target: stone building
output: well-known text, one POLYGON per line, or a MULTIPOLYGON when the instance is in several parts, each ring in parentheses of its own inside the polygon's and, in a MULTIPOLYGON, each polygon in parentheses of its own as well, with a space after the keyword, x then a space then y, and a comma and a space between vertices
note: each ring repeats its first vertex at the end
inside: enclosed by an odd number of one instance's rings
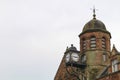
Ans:
POLYGON ((71 47, 68 47, 65 52, 62 60, 59 67, 54 79, 55 80, 120 80, 120 53, 115 47, 115 45, 113 45, 112 51, 111 48, 111 43, 110 38, 111 40, 111 34, 106 28, 105 24, 101 21, 97 19, 96 20, 95 10, 94 8, 93 13, 94 11, 93 18, 93 19, 86 23, 82 31, 79 35, 80 43, 80 51, 78 51, 72 44, 71 47), (78 67, 66 66, 65 60, 67 51, 68 52, 72 50, 77 51, 77 54, 78 52, 80 57, 79 61, 86 64, 86 67, 81 69, 77 68, 78 67))

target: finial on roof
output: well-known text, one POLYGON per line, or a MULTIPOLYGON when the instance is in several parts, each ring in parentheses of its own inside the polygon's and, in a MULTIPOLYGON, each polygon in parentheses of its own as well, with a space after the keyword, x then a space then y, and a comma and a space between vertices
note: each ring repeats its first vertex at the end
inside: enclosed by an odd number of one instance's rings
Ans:
POLYGON ((114 50, 118 51, 117 50, 115 46, 115 44, 113 44, 113 50, 114 50))
POLYGON ((69 49, 67 45, 66 51, 69 49))
POLYGON ((96 15, 95 12, 96 10, 94 5, 93 10, 93 19, 96 19, 96 15))
POLYGON ((119 53, 114 44, 113 45, 113 46, 112 53, 114 53, 114 55, 119 54, 120 54, 120 51, 119 53), (114 51, 115 52, 113 52, 113 51, 114 51))
POLYGON ((71 47, 73 47, 73 44, 71 44, 71 47))
POLYGON ((115 44, 113 44, 113 48, 115 48, 115 44))
POLYGON ((113 44, 113 49, 116 50, 117 50, 115 46, 115 44, 113 44))

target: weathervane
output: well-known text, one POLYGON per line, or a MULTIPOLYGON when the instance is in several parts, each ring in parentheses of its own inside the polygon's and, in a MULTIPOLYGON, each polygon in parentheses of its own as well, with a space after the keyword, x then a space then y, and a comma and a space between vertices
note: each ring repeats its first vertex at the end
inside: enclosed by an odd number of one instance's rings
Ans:
POLYGON ((97 9, 96 10, 94 5, 92 11, 93 9, 93 19, 96 19, 96 14, 95 13, 97 9))

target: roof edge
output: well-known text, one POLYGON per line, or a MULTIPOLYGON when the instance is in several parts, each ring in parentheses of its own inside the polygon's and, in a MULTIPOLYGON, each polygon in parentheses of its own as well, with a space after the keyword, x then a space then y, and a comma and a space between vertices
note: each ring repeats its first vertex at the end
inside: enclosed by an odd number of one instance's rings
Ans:
POLYGON ((106 33, 110 35, 110 39, 111 37, 111 35, 109 31, 98 29, 90 29, 88 30, 83 32, 78 35, 79 37, 84 34, 86 33, 93 32, 100 32, 98 31, 106 33))

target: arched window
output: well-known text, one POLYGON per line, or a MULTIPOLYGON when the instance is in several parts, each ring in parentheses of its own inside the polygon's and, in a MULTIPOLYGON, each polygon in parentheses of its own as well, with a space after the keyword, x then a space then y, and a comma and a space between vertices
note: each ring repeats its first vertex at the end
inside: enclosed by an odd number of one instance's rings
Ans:
POLYGON ((81 56, 81 61, 82 63, 86 63, 86 55, 85 54, 81 56))
POLYGON ((96 47, 96 36, 95 38, 94 36, 90 38, 90 47, 91 49, 95 49, 96 47))
POLYGON ((87 49, 86 48, 86 41, 87 40, 83 39, 83 50, 87 49))
POLYGON ((103 36, 102 41, 102 48, 105 49, 106 49, 106 40, 103 36))
POLYGON ((117 65, 118 61, 117 59, 113 60, 112 61, 112 72, 114 72, 118 71, 118 63, 117 65))
POLYGON ((104 62, 107 61, 107 57, 106 53, 103 53, 103 60, 104 62))

